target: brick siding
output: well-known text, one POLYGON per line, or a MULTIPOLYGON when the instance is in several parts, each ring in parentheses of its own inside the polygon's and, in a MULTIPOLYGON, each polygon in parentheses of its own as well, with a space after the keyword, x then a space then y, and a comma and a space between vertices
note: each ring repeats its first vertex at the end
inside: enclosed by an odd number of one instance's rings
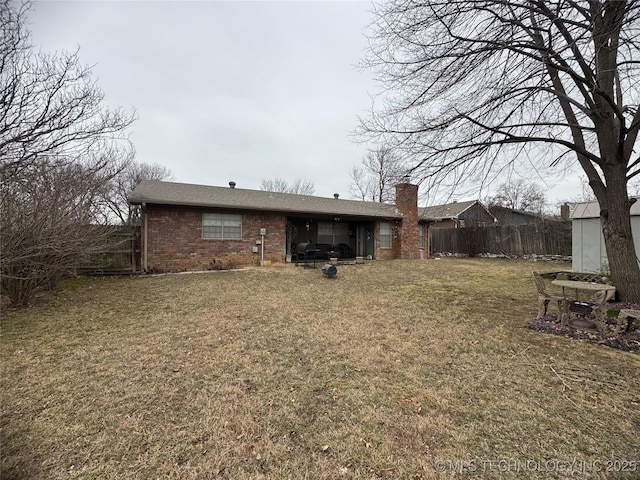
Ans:
POLYGON ((145 211, 147 229, 147 269, 157 271, 175 271, 215 269, 258 264, 261 257, 261 246, 255 242, 261 240, 260 229, 266 228, 264 259, 274 262, 285 262, 285 218, 284 214, 258 213, 243 213, 242 239, 202 239, 202 214, 206 212, 227 213, 242 213, 236 211, 227 212, 215 210, 149 206, 145 211), (252 247, 257 247, 258 253, 252 253, 252 247))
POLYGON ((397 240, 397 245, 394 245, 395 252, 395 258, 408 259, 415 259, 419 258, 419 247, 418 214, 418 186, 407 183, 396 184, 396 208, 403 216, 403 221, 398 225, 397 240))
MULTIPOLYGON (((143 252, 143 265, 146 257, 146 269, 153 271, 174 271, 220 269, 238 266, 259 264, 261 258, 260 229, 266 228, 264 259, 273 262, 284 262, 286 251, 286 215, 281 213, 194 208, 174 206, 148 205, 144 210, 142 241, 144 250, 146 237, 146 256, 143 252), (218 213, 242 214, 242 239, 202 239, 202 213, 218 213)), ((379 248, 380 222, 375 222, 374 238, 375 258, 380 260, 393 259, 419 259, 418 207, 417 202, 418 186, 407 183, 396 185, 396 208, 403 216, 402 220, 389 220, 392 226, 392 248, 379 248)), ((317 238, 317 221, 313 221, 308 231, 299 232, 296 241, 317 238)))
POLYGON ((399 238, 400 226, 400 222, 394 221, 390 221, 386 222, 376 222, 375 227, 375 259, 380 260, 390 260, 399 258, 400 244, 399 238), (387 223, 391 224, 391 248, 380 248, 380 223, 387 223))

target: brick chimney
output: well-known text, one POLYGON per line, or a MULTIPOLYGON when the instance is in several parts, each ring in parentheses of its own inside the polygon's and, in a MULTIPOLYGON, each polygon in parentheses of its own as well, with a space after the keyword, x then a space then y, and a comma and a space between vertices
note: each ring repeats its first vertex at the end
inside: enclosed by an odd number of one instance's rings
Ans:
POLYGON ((565 203, 561 205, 560 210, 560 214, 561 220, 569 220, 570 218, 570 209, 568 204, 566 203, 565 203))
POLYGON ((399 235, 399 239, 394 239, 394 249, 396 249, 397 254, 396 258, 407 259, 415 259, 419 258, 418 208, 418 186, 410 183, 408 178, 405 178, 403 183, 400 183, 395 186, 396 194, 396 208, 403 217, 402 223, 398 231, 399 235))

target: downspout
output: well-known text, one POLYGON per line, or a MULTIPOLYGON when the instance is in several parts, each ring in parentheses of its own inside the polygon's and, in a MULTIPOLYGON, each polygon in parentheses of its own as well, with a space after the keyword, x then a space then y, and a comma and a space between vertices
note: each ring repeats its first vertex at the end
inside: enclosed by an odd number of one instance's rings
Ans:
POLYGON ((143 250, 143 271, 147 273, 147 256, 148 234, 148 215, 146 211, 146 204, 144 201, 142 204, 142 208, 144 219, 144 227, 143 250))

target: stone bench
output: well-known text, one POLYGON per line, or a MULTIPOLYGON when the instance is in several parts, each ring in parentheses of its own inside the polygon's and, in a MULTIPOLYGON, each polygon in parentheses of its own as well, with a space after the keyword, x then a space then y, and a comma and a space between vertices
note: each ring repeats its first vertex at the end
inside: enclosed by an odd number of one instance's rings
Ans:
MULTIPOLYGON (((541 273, 540 276, 544 279, 550 281, 558 279, 559 280, 566 280, 586 282, 599 283, 613 285, 609 278, 605 275, 594 273, 590 273, 566 271, 557 271, 555 272, 549 272, 541 273)), ((608 293, 604 301, 607 302, 611 300, 616 293, 613 291, 608 293)))
POLYGON ((569 271, 556 271, 554 272, 547 272, 539 274, 544 278, 550 280, 560 279, 576 281, 580 281, 600 283, 610 283, 610 279, 605 275, 594 273, 575 272, 569 271))

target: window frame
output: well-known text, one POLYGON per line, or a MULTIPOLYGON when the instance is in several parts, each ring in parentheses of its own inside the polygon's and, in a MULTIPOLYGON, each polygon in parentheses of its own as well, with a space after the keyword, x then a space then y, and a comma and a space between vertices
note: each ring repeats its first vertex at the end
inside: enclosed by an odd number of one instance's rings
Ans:
POLYGON ((392 233, 393 231, 391 222, 379 222, 379 248, 384 249, 392 249, 392 233), (388 233, 384 232, 383 234, 383 227, 388 227, 388 233))
POLYGON ((337 245, 341 243, 349 244, 349 226, 347 223, 339 222, 318 222, 318 231, 317 235, 318 243, 323 244, 337 245))
POLYGON ((242 225, 243 223, 243 214, 238 214, 211 212, 203 212, 201 219, 201 238, 204 240, 241 240, 243 231, 242 225), (206 227, 216 227, 220 228, 220 236, 215 236, 212 229, 210 234, 206 234, 206 227), (221 223, 219 225, 215 224, 216 220, 221 223), (238 232, 237 234, 233 234, 230 232, 238 232))

